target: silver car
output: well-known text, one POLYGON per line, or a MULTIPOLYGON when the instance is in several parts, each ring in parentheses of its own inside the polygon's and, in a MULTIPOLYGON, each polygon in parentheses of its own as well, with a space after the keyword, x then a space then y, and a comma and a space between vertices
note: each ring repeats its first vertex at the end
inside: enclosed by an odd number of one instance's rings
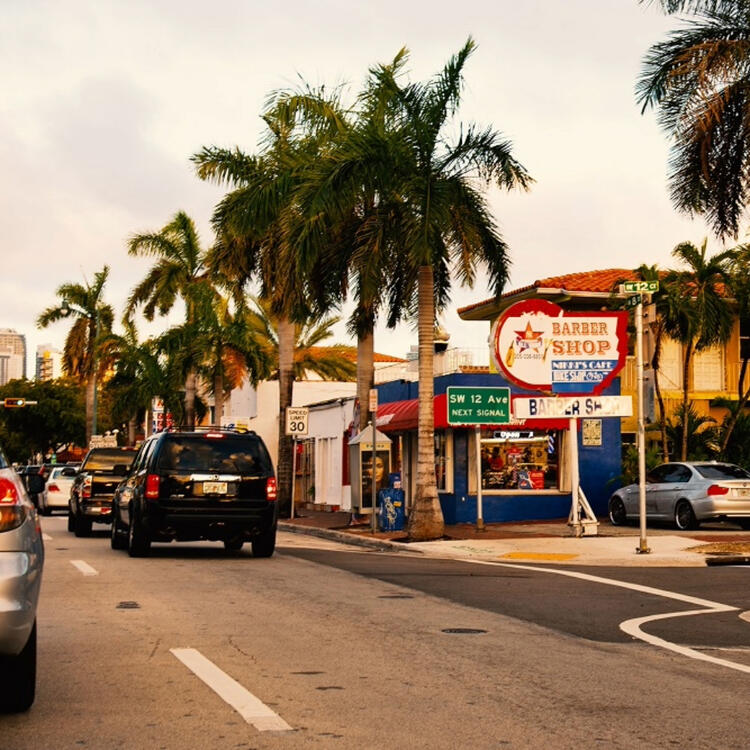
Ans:
MULTIPOLYGON (((700 522, 708 520, 727 520, 737 523, 744 529, 750 529, 750 473, 737 465, 712 461, 697 462, 675 462, 659 465, 648 473, 646 479, 646 519, 672 521, 679 530, 688 530, 697 528, 700 522)), ((616 491, 609 500, 609 519, 615 526, 639 518, 639 485, 635 483, 624 487, 616 491)))
MULTIPOLYGON (((44 558, 43 542, 37 513, 21 480, 0 449, 0 712, 24 711, 32 705, 35 693, 36 671, 36 615, 44 558)), ((29 492, 42 492, 44 480, 41 475, 28 476, 29 492)))

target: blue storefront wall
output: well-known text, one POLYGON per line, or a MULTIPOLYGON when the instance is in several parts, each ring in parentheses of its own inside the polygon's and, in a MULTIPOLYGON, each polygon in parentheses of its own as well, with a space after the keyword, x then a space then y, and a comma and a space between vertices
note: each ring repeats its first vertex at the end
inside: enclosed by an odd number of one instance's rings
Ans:
MULTIPOLYGON (((621 473, 621 438, 619 418, 603 418, 602 423, 602 446, 583 446, 580 428, 578 434, 580 484, 596 515, 606 517, 608 498, 619 485, 618 478, 621 473)), ((518 493, 501 495, 489 494, 485 491, 482 496, 483 517, 485 522, 495 522, 567 518, 571 505, 571 493, 541 494, 518 493)), ((475 523, 477 519, 477 496, 468 492, 468 444, 475 437, 473 428, 453 427, 453 493, 439 492, 445 523, 475 523)), ((434 383, 435 395, 444 394, 449 386, 510 387, 513 395, 539 395, 510 385, 501 375, 489 373, 457 373, 436 377, 434 383)), ((409 381, 392 381, 378 386, 379 404, 418 398, 418 383, 409 381)), ((604 395, 620 395, 619 378, 604 391, 604 395)))

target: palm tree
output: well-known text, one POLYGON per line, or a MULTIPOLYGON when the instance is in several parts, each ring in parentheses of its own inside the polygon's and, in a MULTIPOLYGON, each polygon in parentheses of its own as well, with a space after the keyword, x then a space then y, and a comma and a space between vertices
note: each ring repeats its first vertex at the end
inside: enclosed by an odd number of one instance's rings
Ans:
MULTIPOLYGON (((673 308, 665 319, 666 333, 683 344, 683 396, 681 414, 689 414, 689 377, 691 360, 694 352, 727 341, 731 333, 733 317, 724 293, 729 279, 727 264, 733 256, 733 251, 728 250, 707 258, 707 239, 699 248, 689 242, 680 243, 673 251, 672 255, 688 267, 684 270, 672 271, 667 276, 666 283, 673 286, 673 308)), ((684 428, 681 441, 681 460, 687 460, 688 444, 688 430, 684 428)), ((683 421, 683 427, 688 427, 687 423, 683 421)))
POLYGON ((103 302, 103 293, 109 272, 109 267, 105 265, 102 270, 94 274, 93 284, 64 283, 55 292, 61 303, 44 309, 37 320, 37 327, 46 328, 49 324, 72 317, 74 321, 66 338, 63 352, 62 365, 65 373, 75 378, 85 386, 86 426, 87 446, 94 431, 97 379, 103 368, 104 363, 96 357, 100 334, 107 334, 111 331, 114 315, 112 307, 103 302))
POLYGON ((246 376, 253 385, 270 374, 272 363, 265 349, 265 341, 257 337, 251 311, 242 305, 232 312, 229 299, 213 293, 203 306, 201 318, 201 329, 198 335, 199 345, 203 353, 203 361, 199 368, 200 373, 212 384, 211 390, 214 397, 214 423, 221 424, 225 392, 239 386, 246 376))
MULTIPOLYGON (((294 334, 293 375, 295 382, 304 379, 307 373, 313 373, 324 380, 337 381, 352 381, 356 375, 356 368, 344 347, 331 346, 325 347, 320 345, 333 336, 332 327, 340 321, 339 316, 331 316, 318 320, 310 320, 303 324, 296 324, 294 334)), ((256 309, 250 312, 250 321, 255 337, 264 349, 264 353, 271 366, 270 379, 279 379, 278 364, 278 344, 277 321, 268 302, 256 297, 252 297, 256 309)))
POLYGON ((460 103, 463 84, 463 68, 475 45, 471 38, 430 82, 401 85, 391 67, 375 70, 376 85, 397 114, 394 128, 372 143, 383 147, 373 149, 367 166, 380 176, 383 192, 392 204, 401 206, 399 226, 400 248, 392 257, 389 279, 401 281, 390 286, 389 308, 393 317, 405 309, 417 309, 418 323, 419 377, 418 445, 416 491, 408 527, 410 539, 438 539, 443 533, 444 523, 436 489, 434 465, 434 376, 433 363, 436 314, 449 300, 452 270, 461 282, 472 286, 479 265, 486 268, 494 293, 499 296, 507 279, 508 266, 507 249, 476 183, 493 183, 503 188, 528 188, 533 180, 511 154, 511 145, 492 129, 479 130, 474 126, 460 127, 458 141, 450 144, 445 132, 460 103))
POLYGON ((166 373, 160 361, 158 351, 154 341, 150 339, 139 343, 136 327, 132 320, 124 319, 123 324, 125 331, 124 335, 110 333, 101 339, 101 354, 103 361, 110 363, 115 373, 107 385, 113 393, 113 405, 116 412, 122 414, 128 425, 127 445, 131 446, 135 445, 136 431, 137 424, 149 407, 154 396, 164 396, 167 390, 166 373))
MULTIPOLYGON (((269 301, 277 322, 279 357, 279 420, 283 425, 286 409, 292 404, 294 331, 295 322, 303 322, 313 313, 313 300, 325 297, 330 286, 329 277, 322 273, 322 264, 306 263, 291 244, 292 229, 299 220, 299 213, 292 194, 299 181, 299 164, 309 164, 318 155, 320 137, 301 130, 293 114, 284 105, 275 104, 263 115, 269 131, 265 150, 259 156, 247 156, 238 149, 205 148, 192 157, 199 177, 232 186, 233 190, 224 197, 215 210, 213 220, 219 240, 210 257, 211 268, 220 272, 239 291, 251 280, 260 281, 260 296, 269 301)), ((278 496, 281 513, 291 508, 292 465, 292 438, 280 430, 278 458, 278 496)))
POLYGON ((684 12, 694 16, 680 28, 670 33, 668 39, 652 46, 646 56, 637 89, 642 111, 654 106, 659 112, 659 122, 672 140, 669 181, 673 203, 680 210, 691 214, 704 214, 718 236, 736 236, 746 203, 750 179, 750 5, 745 0, 659 0, 667 13, 684 12))
MULTIPOLYGON (((200 246, 199 238, 192 219, 180 210, 159 232, 133 235, 128 242, 129 254, 153 256, 157 260, 147 275, 132 291, 126 307, 126 317, 131 317, 137 307, 143 304, 143 315, 151 322, 157 312, 161 315, 168 314, 180 296, 185 304, 185 324, 192 330, 198 322, 197 301, 200 292, 211 285, 204 263, 204 252, 200 246)), ((193 429, 195 425, 196 373, 195 361, 197 357, 193 355, 183 360, 186 365, 185 380, 185 423, 188 429, 193 429)))

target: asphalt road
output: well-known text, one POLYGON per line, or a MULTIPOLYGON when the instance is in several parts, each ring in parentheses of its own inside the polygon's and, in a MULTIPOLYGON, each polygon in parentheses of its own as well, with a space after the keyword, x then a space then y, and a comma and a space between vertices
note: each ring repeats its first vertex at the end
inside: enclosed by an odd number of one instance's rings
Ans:
MULTIPOLYGON (((746 698, 750 674, 630 638, 619 627, 622 619, 696 609, 695 604, 527 566, 486 566, 361 550, 301 535, 281 535, 277 554, 270 560, 254 560, 248 551, 228 556, 219 544, 156 545, 152 557, 138 560, 111 550, 105 534, 81 540, 66 532, 64 517, 43 518, 47 552, 39 620, 39 679, 36 705, 25 715, 0 715, 0 746, 5 750, 49 748, 443 748, 632 747, 744 748, 747 744, 746 698)), ((748 569, 595 571, 597 576, 672 590, 740 608, 734 611, 648 623, 676 638, 682 626, 702 653, 730 655, 738 663, 747 650, 744 588, 748 569)))

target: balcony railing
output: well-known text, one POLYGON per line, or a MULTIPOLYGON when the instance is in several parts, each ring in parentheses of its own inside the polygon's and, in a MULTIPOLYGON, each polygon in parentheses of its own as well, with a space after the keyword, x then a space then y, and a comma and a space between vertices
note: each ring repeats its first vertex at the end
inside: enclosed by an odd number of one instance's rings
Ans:
MULTIPOLYGON (((476 347, 474 348, 450 348, 443 352, 437 352, 434 356, 434 375, 437 376, 465 371, 466 368, 489 367, 489 347, 476 347)), ((398 380, 418 381, 418 360, 415 359, 400 363, 377 367, 375 371, 375 383, 383 383, 398 380)))

